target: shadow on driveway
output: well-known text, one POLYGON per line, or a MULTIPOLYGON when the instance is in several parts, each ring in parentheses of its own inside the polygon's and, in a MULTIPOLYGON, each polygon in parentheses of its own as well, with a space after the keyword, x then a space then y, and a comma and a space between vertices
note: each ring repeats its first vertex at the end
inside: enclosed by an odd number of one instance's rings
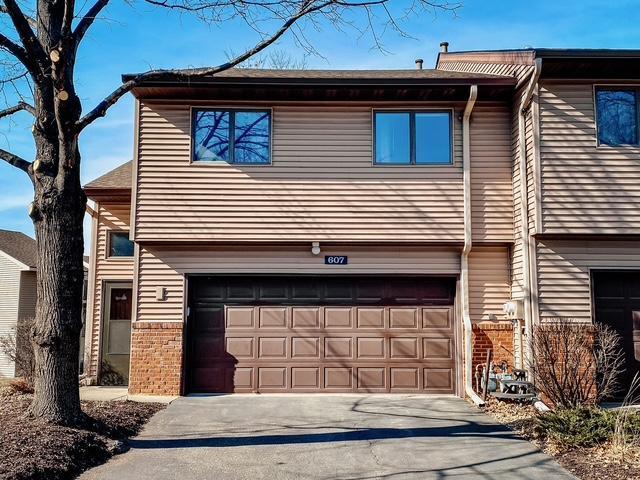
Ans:
POLYGON ((204 396, 180 398, 151 420, 142 434, 130 442, 131 450, 84 474, 80 479, 121 480, 189 480, 214 478, 218 480, 292 480, 296 479, 323 480, 421 479, 509 480, 513 479, 576 480, 551 458, 459 398, 409 395, 234 395, 230 396, 204 396))

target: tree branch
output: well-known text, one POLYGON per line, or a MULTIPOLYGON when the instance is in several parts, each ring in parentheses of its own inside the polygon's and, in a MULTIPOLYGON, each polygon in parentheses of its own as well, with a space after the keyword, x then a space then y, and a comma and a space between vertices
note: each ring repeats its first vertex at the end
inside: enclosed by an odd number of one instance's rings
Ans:
MULTIPOLYGON (((35 19, 29 16, 25 15, 24 15, 27 21, 32 29, 37 29, 37 23, 35 19)), ((8 14, 8 9, 4 6, 0 5, 0 13, 8 14)))
POLYGON ((75 0, 65 0, 64 7, 64 15, 63 19, 62 34, 64 38, 70 35, 72 30, 72 24, 74 19, 75 7, 75 0))
POLYGON ((22 47, 26 51, 28 64, 21 60, 34 76, 38 76, 46 71, 47 56, 34 32, 31 27, 27 18, 23 13, 15 0, 4 0, 5 8, 7 13, 10 17, 22 43, 22 47), (38 70, 33 71, 34 65, 38 65, 38 70))
POLYGON ((87 31, 91 26, 101 11, 103 9, 104 9, 109 2, 109 0, 97 0, 95 4, 90 8, 80 21, 76 27, 73 34, 76 45, 79 45, 82 39, 87 31))
POLYGON ((26 111, 30 113, 35 116, 36 112, 34 107, 29 104, 25 102, 20 102, 16 105, 0 111, 0 118, 6 117, 11 115, 20 111, 26 111))
POLYGON ((245 61, 274 43, 298 21, 305 16, 323 9, 335 3, 335 0, 327 0, 318 4, 311 4, 310 1, 304 2, 302 8, 294 15, 287 19, 275 33, 242 54, 219 66, 189 69, 163 70, 152 70, 138 75, 117 88, 92 110, 77 121, 76 126, 79 132, 95 120, 106 115, 107 110, 112 106, 123 96, 143 81, 156 80, 188 80, 192 78, 213 75, 229 69, 245 61))
POLYGON ((0 34, 0 48, 2 48, 10 53, 21 63, 30 71, 34 65, 31 61, 26 50, 1 33, 0 34))
POLYGON ((8 163, 13 166, 22 170, 30 176, 31 176, 30 167, 31 163, 16 155, 12 153, 2 149, 0 149, 0 158, 8 163))

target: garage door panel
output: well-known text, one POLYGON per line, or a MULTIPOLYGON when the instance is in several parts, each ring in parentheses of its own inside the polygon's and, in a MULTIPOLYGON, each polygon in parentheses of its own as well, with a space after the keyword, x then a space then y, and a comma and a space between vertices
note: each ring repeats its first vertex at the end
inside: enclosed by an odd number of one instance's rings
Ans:
POLYGON ((292 389, 307 389, 316 390, 321 388, 320 377, 320 367, 291 367, 291 383, 292 389))
POLYGON ((453 330, 453 325, 452 310, 450 309, 426 308, 422 310, 422 328, 426 330, 453 330))
POLYGON ((427 367, 423 369, 424 383, 424 390, 430 393, 446 393, 453 390, 454 372, 452 368, 431 368, 427 367))
POLYGON ((259 309, 259 326, 262 328, 287 328, 288 322, 288 309, 283 307, 263 307, 259 309))
POLYGON ((224 347, 224 339, 220 337, 204 336, 199 336, 194 339, 192 347, 194 364, 197 365, 203 364, 208 365, 210 361, 219 359, 223 357, 224 347))
POLYGON ((320 359, 320 337, 291 337, 291 356, 293 360, 304 359, 320 359))
POLYGON ((224 307, 220 306, 218 307, 202 307, 195 309, 194 316, 194 324, 197 332, 205 332, 213 330, 222 330, 224 325, 224 320, 225 316, 224 307))
POLYGON ((385 308, 356 308, 357 326, 359 328, 384 328, 385 324, 385 308))
POLYGON ((314 328, 316 329, 320 327, 319 320, 319 307, 311 308, 299 308, 295 307, 292 309, 293 329, 304 328, 314 328))
POLYGON ((243 390, 244 391, 253 391, 254 387, 254 367, 240 367, 238 368, 228 368, 228 375, 232 378, 230 382, 230 387, 226 390, 231 392, 243 390))
POLYGON ((346 329, 353 328, 353 323, 352 308, 336 307, 326 307, 324 310, 324 327, 327 329, 346 329))
POLYGON ((351 359, 353 355, 352 343, 353 341, 352 337, 325 337, 324 342, 324 357, 329 360, 340 359, 351 359))
POLYGON ((453 360, 453 351, 454 347, 452 338, 440 338, 426 337, 422 338, 423 346, 423 358, 426 360, 453 360))
POLYGON ((352 390, 354 385, 353 378, 353 369, 349 367, 324 367, 324 386, 326 389, 347 390, 352 390))
POLYGON ((417 313, 419 309, 413 308, 389 308, 389 325, 391 329, 404 328, 414 329, 418 328, 417 313))
POLYGON ((286 359, 287 355, 287 337, 262 337, 258 339, 258 360, 286 359))
POLYGON ((287 388, 287 367, 258 367, 258 389, 270 389, 283 390, 287 388))
POLYGON ((386 358, 385 338, 375 337, 357 337, 357 356, 358 360, 375 359, 377 360, 386 358))
POLYGON ((435 300, 443 305, 429 305, 427 290, 419 289, 420 279, 391 287, 395 279, 365 279, 343 278, 339 280, 283 278, 234 279, 227 284, 223 278, 201 281, 214 283, 215 287, 200 287, 197 280, 190 280, 190 310, 188 329, 187 378, 189 391, 212 392, 406 392, 453 393, 455 389, 455 343, 453 309, 448 300, 435 300), (419 306, 404 302, 424 302, 419 306), (215 296, 222 291, 222 299, 215 296))
POLYGON ((389 350, 391 359, 418 359, 419 353, 418 338, 391 338, 389 341, 389 350))
POLYGON ((244 329, 249 328, 254 328, 254 308, 250 307, 228 307, 226 310, 226 315, 225 322, 227 330, 238 328, 244 329))
POLYGON ((401 367, 398 368, 390 367, 390 387, 393 391, 395 389, 408 390, 420 390, 420 368, 414 367, 403 368, 401 367))
POLYGON ((255 298, 255 294, 254 287, 250 280, 239 278, 230 280, 227 286, 227 299, 235 301, 253 301, 255 298))
POLYGON ((386 367, 358 367, 356 371, 357 373, 357 385, 359 389, 367 391, 385 391, 387 388, 386 367))
POLYGON ((240 359, 250 359, 254 358, 254 341, 253 337, 242 337, 238 338, 230 337, 226 337, 226 352, 235 358, 240 359))

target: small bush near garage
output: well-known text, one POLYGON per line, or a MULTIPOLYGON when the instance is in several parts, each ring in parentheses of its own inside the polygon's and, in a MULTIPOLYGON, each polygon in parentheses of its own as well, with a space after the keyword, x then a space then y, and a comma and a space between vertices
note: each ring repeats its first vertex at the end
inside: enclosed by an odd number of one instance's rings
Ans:
POLYGON ((545 401, 558 408, 572 408, 598 404, 602 400, 615 396, 620 390, 620 377, 624 369, 624 356, 620 336, 608 326, 602 325, 587 326, 562 318, 547 321, 536 326, 534 330, 532 345, 533 356, 530 367, 534 377, 537 390, 545 401))
POLYGON ((165 405, 124 401, 102 402, 82 402, 82 408, 88 419, 84 428, 70 428, 52 425, 26 417, 25 413, 32 400, 32 395, 23 393, 18 389, 13 388, 12 383, 7 385, 0 384, 0 478, 4 480, 64 480, 74 478, 83 471, 105 462, 113 455, 126 450, 126 439, 136 434, 153 415, 165 405))
POLYGON ((613 435, 616 423, 616 412, 590 407, 576 407, 578 408, 562 409, 539 416, 537 426, 540 436, 545 439, 563 448, 590 447, 609 441, 613 435))

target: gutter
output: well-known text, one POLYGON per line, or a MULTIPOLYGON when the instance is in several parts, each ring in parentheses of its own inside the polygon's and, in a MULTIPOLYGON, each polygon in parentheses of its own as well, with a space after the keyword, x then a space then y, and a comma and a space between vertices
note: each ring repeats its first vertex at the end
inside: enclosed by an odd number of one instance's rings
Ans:
POLYGON ((463 138, 463 169, 464 245, 461 257, 461 283, 462 311, 464 330, 465 362, 465 393, 477 406, 482 406, 484 402, 473 389, 472 382, 472 328, 469 303, 469 257, 472 247, 471 200, 470 137, 470 117, 477 99, 478 89, 477 85, 471 85, 469 98, 464 111, 462 128, 463 138))
MULTIPOLYGON (((527 348, 526 357, 529 362, 533 354, 532 346, 533 328, 532 319, 531 278, 530 257, 531 253, 530 244, 532 240, 529 235, 528 214, 528 189, 526 155, 526 115, 532 99, 534 89, 539 79, 542 68, 542 58, 536 58, 533 72, 519 107, 518 116, 518 129, 520 172, 520 202, 521 230, 523 254, 523 283, 524 297, 523 301, 525 330, 527 337, 527 348)), ((529 370, 527 363, 524 367, 529 370)))

